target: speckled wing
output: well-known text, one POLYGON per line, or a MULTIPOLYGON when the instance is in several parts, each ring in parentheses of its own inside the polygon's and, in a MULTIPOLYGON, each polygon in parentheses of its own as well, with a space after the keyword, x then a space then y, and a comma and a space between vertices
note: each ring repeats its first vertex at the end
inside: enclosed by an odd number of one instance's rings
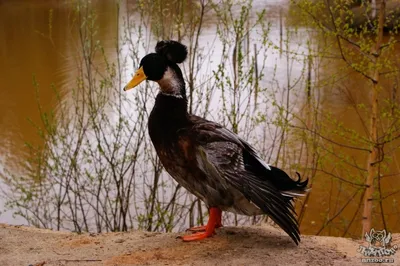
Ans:
POLYGON ((247 168, 244 162, 244 155, 251 156, 256 160, 260 160, 251 146, 232 132, 215 123, 195 117, 196 124, 192 129, 196 131, 197 145, 196 158, 200 169, 210 178, 232 186, 242 193, 248 200, 257 206, 285 231, 297 244, 300 240, 297 220, 294 215, 294 208, 290 199, 284 196, 273 184, 263 177, 258 175, 247 168))

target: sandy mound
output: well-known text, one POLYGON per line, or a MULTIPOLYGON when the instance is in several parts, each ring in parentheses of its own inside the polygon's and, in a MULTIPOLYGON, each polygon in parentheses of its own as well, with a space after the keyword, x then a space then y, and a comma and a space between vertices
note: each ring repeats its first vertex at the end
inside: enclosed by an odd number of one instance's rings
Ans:
MULTIPOLYGON (((198 242, 185 243, 176 238, 179 234, 165 234, 136 231, 121 233, 87 234, 78 234, 63 232, 58 232, 22 226, 11 226, 0 223, 0 266, 31 265, 164 265, 307 265, 368 265, 361 262, 361 255, 356 252, 360 244, 366 245, 365 241, 356 241, 349 239, 330 237, 302 236, 302 243, 298 246, 294 245, 288 236, 279 230, 270 226, 226 228, 219 229, 214 237, 198 242)), ((400 265, 400 250, 395 257, 395 263, 385 265, 400 265)), ((400 240, 400 234, 394 234, 392 243, 399 244, 400 240)))

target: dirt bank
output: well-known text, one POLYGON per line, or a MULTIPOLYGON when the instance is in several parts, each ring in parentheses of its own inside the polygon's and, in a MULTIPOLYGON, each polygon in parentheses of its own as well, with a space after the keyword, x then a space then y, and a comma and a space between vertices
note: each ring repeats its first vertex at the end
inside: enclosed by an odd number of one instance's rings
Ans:
MULTIPOLYGON (((360 265, 367 265, 360 262, 361 255, 357 253, 357 249, 360 244, 366 245, 365 241, 355 241, 349 239, 330 237, 302 236, 302 243, 296 247, 287 236, 279 230, 270 226, 227 228, 219 229, 216 236, 200 242, 183 243, 180 239, 175 239, 179 234, 172 234, 150 233, 137 231, 122 233, 86 234, 80 235, 72 233, 51 231, 22 226, 13 226, 0 224, 0 266, 35 265, 91 265, 234 265, 360 265)), ((395 257, 395 263, 386 265, 400 265, 400 250, 395 257)), ((400 234, 394 234, 392 243, 399 244, 400 240, 400 234)))

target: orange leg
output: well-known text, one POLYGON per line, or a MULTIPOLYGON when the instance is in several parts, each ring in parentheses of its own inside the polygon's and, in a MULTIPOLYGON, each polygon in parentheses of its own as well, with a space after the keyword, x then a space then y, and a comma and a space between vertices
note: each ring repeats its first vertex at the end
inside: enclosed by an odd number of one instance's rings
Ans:
POLYGON ((215 232, 215 228, 220 227, 222 226, 221 219, 222 210, 212 207, 209 211, 210 213, 208 222, 203 231, 203 226, 195 227, 196 228, 191 228, 189 229, 194 229, 194 231, 202 231, 204 232, 198 232, 191 235, 188 235, 181 237, 183 241, 190 241, 199 240, 212 236, 215 232))
MULTIPOLYGON (((222 227, 222 210, 221 210, 217 208, 216 207, 217 211, 216 222, 215 228, 219 228, 222 227)), ((208 226, 197 226, 189 228, 185 231, 198 232, 202 232, 206 231, 206 227, 208 226)), ((211 214, 211 208, 210 210, 210 216, 211 214)))

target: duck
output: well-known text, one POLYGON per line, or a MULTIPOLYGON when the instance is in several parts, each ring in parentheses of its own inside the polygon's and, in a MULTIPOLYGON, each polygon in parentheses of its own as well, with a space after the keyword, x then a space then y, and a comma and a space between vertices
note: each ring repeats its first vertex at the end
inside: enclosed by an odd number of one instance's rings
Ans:
POLYGON ((148 119, 148 130, 151 141, 164 168, 181 186, 204 202, 209 212, 208 223, 204 226, 199 226, 187 229, 192 232, 181 237, 183 241, 193 241, 200 240, 213 236, 216 232, 216 228, 222 227, 222 211, 244 215, 267 215, 298 245, 300 241, 300 233, 294 205, 294 199, 305 195, 309 192, 308 183, 308 178, 302 181, 300 176, 297 172, 297 180, 292 179, 289 175, 282 170, 263 161, 255 148, 242 138, 230 130, 217 123, 195 115, 188 112, 188 103, 183 75, 178 64, 183 63, 187 56, 187 47, 178 41, 170 40, 163 40, 156 43, 155 52, 148 54, 141 59, 139 67, 130 82, 124 87, 124 91, 130 90, 146 80, 158 83, 159 89, 153 108, 148 119))

